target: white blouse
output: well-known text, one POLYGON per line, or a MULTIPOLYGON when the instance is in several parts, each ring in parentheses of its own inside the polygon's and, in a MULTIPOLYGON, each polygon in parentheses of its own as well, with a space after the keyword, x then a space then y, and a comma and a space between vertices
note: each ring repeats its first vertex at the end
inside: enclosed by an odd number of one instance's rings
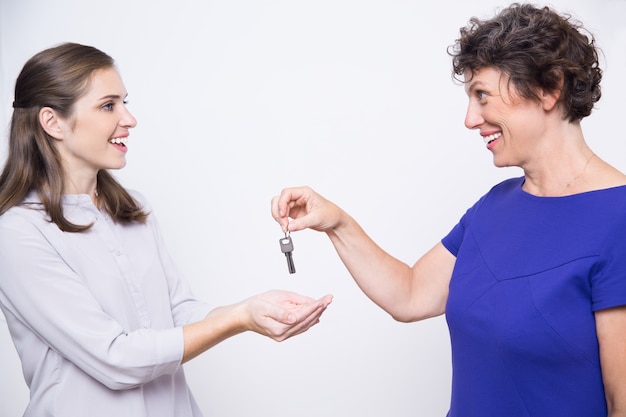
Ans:
MULTIPOLYGON (((0 304, 22 363, 23 374, 30 390, 30 401, 23 417, 132 417, 196 417, 202 416, 187 386, 181 362, 184 348, 182 326, 203 319, 211 309, 207 304, 197 301, 167 253, 155 216, 150 213, 147 223, 117 224, 106 214, 98 210, 87 195, 64 195, 64 214, 74 224, 94 224, 89 231, 81 233, 65 233, 48 220, 35 193, 31 193, 22 205, 11 209, 0 217, 0 304)), ((150 212, 142 195, 132 194, 150 212)))

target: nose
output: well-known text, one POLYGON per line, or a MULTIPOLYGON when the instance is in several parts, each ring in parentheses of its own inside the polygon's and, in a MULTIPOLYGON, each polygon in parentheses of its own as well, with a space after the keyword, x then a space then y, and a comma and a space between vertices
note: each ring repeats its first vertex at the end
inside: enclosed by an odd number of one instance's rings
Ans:
POLYGON ((121 119, 120 120, 120 125, 125 128, 133 128, 137 125, 137 121, 130 111, 129 112, 128 108, 124 107, 124 111, 121 119))
POLYGON ((480 110, 478 103, 473 103, 471 100, 468 105, 464 122, 466 128, 471 129, 476 129, 480 127, 484 123, 484 119, 480 110))

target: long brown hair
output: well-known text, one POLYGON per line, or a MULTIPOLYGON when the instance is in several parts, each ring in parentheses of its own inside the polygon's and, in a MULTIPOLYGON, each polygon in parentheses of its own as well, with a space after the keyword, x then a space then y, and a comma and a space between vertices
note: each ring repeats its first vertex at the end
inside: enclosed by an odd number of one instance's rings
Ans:
MULTIPOLYGON (((71 118, 75 102, 87 92, 94 71, 114 67, 114 59, 94 47, 71 43, 65 43, 37 53, 27 61, 16 81, 12 115, 10 128, 8 157, 0 177, 0 215, 15 206, 20 204, 29 192, 36 191, 50 219, 62 230, 68 232, 80 232, 88 230, 92 225, 76 225, 65 218, 62 203, 64 184, 64 171, 60 155, 53 143, 53 138, 46 133, 39 121, 39 111, 44 107, 52 107, 62 118, 71 118)), ((102 206, 117 223, 128 223, 133 221, 146 222, 147 214, 140 205, 108 171, 100 170, 97 175, 98 198, 102 206)))

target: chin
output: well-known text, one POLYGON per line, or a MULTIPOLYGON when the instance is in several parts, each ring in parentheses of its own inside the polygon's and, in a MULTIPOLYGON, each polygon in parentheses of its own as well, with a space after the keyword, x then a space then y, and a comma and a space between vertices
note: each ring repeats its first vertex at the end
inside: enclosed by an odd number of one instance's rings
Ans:
POLYGON ((494 166, 499 168, 510 167, 515 165, 511 163, 495 156, 494 155, 493 162, 494 166))
POLYGON ((125 160, 115 164, 112 164, 108 167, 104 169, 113 170, 118 170, 123 168, 126 166, 126 162, 125 160))

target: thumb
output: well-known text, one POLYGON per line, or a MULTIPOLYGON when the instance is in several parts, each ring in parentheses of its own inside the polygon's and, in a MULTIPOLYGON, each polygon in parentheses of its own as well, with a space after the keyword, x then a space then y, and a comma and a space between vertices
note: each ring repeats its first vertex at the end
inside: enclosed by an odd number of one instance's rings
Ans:
POLYGON ((281 323, 286 324, 291 324, 296 323, 297 319, 296 315, 292 312, 286 309, 277 307, 277 308, 272 309, 270 316, 273 319, 281 323))

